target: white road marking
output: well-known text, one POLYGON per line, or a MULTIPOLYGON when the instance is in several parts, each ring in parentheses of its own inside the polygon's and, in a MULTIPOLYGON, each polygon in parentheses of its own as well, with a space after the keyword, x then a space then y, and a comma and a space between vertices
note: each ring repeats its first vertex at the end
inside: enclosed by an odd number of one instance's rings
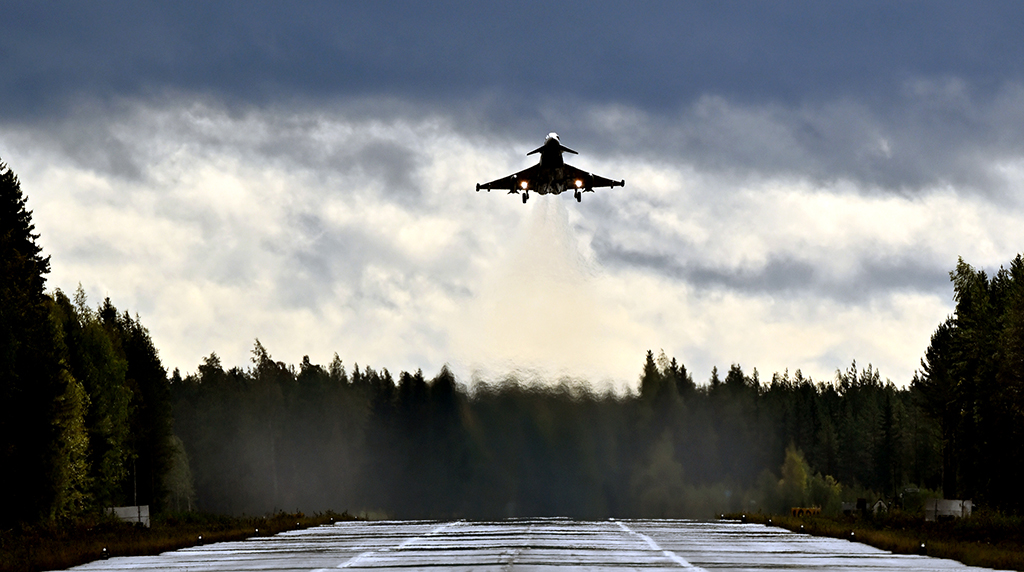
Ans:
POLYGON ((655 541, 650 537, 644 534, 635 531, 630 528, 621 521, 615 521, 618 526, 624 531, 640 538, 645 541, 648 546, 654 551, 658 551, 671 560, 684 568, 699 571, 707 572, 705 569, 694 566, 674 552, 664 549, 655 541))
POLYGON ((494 572, 509 570, 551 571, 581 569, 609 572, 635 570, 654 572, 716 570, 834 572, 979 572, 992 570, 968 567, 954 561, 915 555, 899 555, 845 540, 810 536, 758 525, 718 521, 634 520, 575 521, 568 519, 534 518, 492 522, 389 521, 385 522, 358 522, 312 528, 244 541, 216 543, 149 556, 121 557, 95 561, 75 568, 74 572, 157 572, 195 570, 203 572, 340 571, 339 569, 414 572, 449 569, 494 572))
POLYGON ((437 534, 448 528, 457 524, 462 521, 453 521, 441 525, 432 530, 425 535, 409 538, 394 547, 388 547, 381 549, 370 550, 362 553, 337 566, 337 568, 350 568, 360 563, 360 561, 373 555, 402 549, 408 545, 421 540, 424 538, 437 534))

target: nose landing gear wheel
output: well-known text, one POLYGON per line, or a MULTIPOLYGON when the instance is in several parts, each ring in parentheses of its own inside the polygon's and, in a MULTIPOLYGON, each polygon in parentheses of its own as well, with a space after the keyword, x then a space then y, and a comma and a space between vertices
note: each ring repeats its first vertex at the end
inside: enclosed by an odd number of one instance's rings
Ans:
POLYGON ((522 195, 522 201, 525 205, 528 199, 528 195, 525 191, 522 195))
POLYGON ((578 191, 577 190, 574 194, 574 196, 578 203, 581 202, 581 193, 578 191))

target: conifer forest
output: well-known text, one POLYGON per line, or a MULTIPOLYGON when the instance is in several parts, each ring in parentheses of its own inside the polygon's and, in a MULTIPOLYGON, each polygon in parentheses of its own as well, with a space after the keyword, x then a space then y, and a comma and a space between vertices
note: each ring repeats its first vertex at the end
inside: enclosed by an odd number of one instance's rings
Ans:
POLYGON ((812 504, 834 514, 842 501, 876 497, 899 504, 911 502, 908 491, 938 497, 972 499, 975 504, 1019 515, 1024 509, 1024 275, 1024 259, 1019 255, 991 276, 960 259, 950 273, 954 313, 937 326, 912 380, 890 380, 868 363, 837 364, 833 379, 809 379, 799 369, 765 374, 746 364, 724 364, 710 372, 690 372, 683 357, 655 350, 637 356, 638 384, 633 392, 600 394, 581 381, 498 379, 464 383, 445 368, 438 372, 390 372, 384 365, 348 363, 341 349, 330 363, 283 363, 256 339, 250 366, 225 368, 213 352, 190 373, 167 370, 142 319, 107 299, 95 304, 80 290, 70 294, 45 285, 51 262, 41 249, 18 177, 0 165, 0 489, 10 492, 0 525, 59 521, 111 506, 149 504, 157 514, 190 511, 256 515, 281 510, 361 512, 399 518, 500 518, 513 516, 630 517, 708 517, 721 511, 775 512, 812 504))

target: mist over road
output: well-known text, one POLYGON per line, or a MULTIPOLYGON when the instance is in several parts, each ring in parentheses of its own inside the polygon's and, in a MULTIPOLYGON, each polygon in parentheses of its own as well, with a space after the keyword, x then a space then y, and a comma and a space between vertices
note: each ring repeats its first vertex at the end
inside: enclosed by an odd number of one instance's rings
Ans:
POLYGON ((952 561, 913 555, 895 555, 855 542, 797 534, 781 529, 752 524, 682 520, 640 520, 578 521, 554 518, 509 520, 500 522, 414 521, 348 522, 238 542, 211 544, 149 557, 124 557, 90 563, 73 569, 82 571, 147 570, 185 570, 196 571, 380 569, 399 570, 455 569, 476 571, 572 569, 599 570, 791 570, 814 571, 981 570, 952 561))

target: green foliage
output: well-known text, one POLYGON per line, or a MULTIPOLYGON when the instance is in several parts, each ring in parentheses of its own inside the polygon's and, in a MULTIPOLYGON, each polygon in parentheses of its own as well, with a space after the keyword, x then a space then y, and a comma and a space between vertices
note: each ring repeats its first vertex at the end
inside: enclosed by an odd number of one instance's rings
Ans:
POLYGON ((659 518, 667 518, 687 516, 685 503, 686 491, 683 466, 675 458, 671 433, 666 430, 651 449, 648 462, 638 465, 632 484, 639 512, 644 515, 659 518))
POLYGON ((119 496, 127 504, 149 504, 154 512, 162 511, 168 492, 164 487, 164 475, 170 470, 173 444, 169 384, 166 373, 148 331, 137 318, 133 318, 126 312, 119 314, 108 298, 101 304, 98 314, 103 326, 119 355, 123 356, 126 366, 124 382, 130 396, 127 445, 129 453, 131 475, 123 480, 119 496))
POLYGON ((134 501, 139 475, 144 479, 140 501, 160 508, 161 491, 146 486, 146 482, 160 482, 167 466, 151 460, 160 458, 161 443, 169 442, 170 412, 166 377, 148 334, 138 321, 118 314, 108 299, 98 312, 88 307, 81 287, 72 302, 58 289, 51 298, 44 293, 44 276, 49 270, 49 258, 42 255, 17 177, 0 161, 0 468, 0 488, 10 494, 0 517, 0 525, 64 522, 92 509, 134 501), (136 471, 140 460, 150 473, 136 471), (130 475, 133 495, 125 489, 130 475))
POLYGON ((51 480, 54 491, 54 499, 48 516, 50 520, 66 520, 83 512, 87 506, 91 481, 89 474, 88 451, 89 439, 85 424, 85 413, 89 406, 89 398, 82 384, 65 370, 60 373, 66 391, 55 400, 53 423, 57 431, 52 446, 55 460, 51 480))
POLYGON ((807 506, 808 494, 808 483, 810 470, 801 452, 790 446, 785 450, 785 459, 781 468, 782 478, 779 483, 780 493, 784 506, 797 507, 807 506))
POLYGON ((45 274, 49 272, 49 257, 43 258, 18 177, 0 161, 0 468, 0 489, 9 494, 0 518, 0 525, 48 519, 63 512, 74 489, 74 460, 75 456, 73 420, 77 414, 75 396, 66 394, 69 384, 59 357, 54 323, 50 319, 50 301, 44 294, 45 274))
POLYGON ((771 514, 780 514, 785 512, 788 508, 785 504, 780 491, 779 480, 771 470, 764 468, 758 477, 753 490, 751 491, 755 499, 755 503, 761 511, 771 514))
POLYGON ((808 479, 807 495, 810 505, 820 507, 824 513, 832 515, 839 514, 841 510, 842 494, 843 490, 841 484, 830 475, 822 476, 821 473, 817 473, 808 479))
POLYGON ((195 502, 201 510, 254 514, 286 506, 318 511, 330 506, 411 518, 491 518, 521 515, 704 517, 724 510, 785 510, 794 505, 815 504, 835 514, 844 495, 900 490, 911 483, 909 469, 917 462, 912 444, 935 436, 910 424, 918 407, 910 392, 882 382, 877 369, 852 366, 830 383, 816 383, 800 373, 777 375, 766 385, 734 363, 722 382, 688 388, 685 398, 677 390, 690 378, 678 361, 648 353, 641 375, 643 391, 637 396, 595 395, 584 385, 534 386, 509 379, 497 384, 480 383, 467 392, 446 368, 428 382, 421 372, 398 374, 355 365, 350 376, 337 356, 327 368, 303 359, 298 369, 276 361, 257 340, 252 368, 224 371, 215 353, 204 360, 196 373, 172 383, 176 435, 181 436, 194 477, 195 502))
MULTIPOLYGON (((282 506, 330 506, 365 507, 346 492, 356 490, 354 480, 368 462, 367 440, 373 438, 365 429, 371 413, 375 372, 368 376, 357 369, 358 382, 350 381, 338 359, 328 371, 305 360, 298 372, 274 360, 258 341, 253 350, 253 367, 248 370, 232 369, 225 372, 216 353, 205 358, 195 374, 175 379, 170 387, 174 416, 174 432, 183 443, 194 486, 196 505, 212 512, 260 514, 282 506)), ((179 504, 189 500, 187 475, 180 460, 176 465, 181 474, 175 489, 179 504)), ((392 459, 383 450, 380 458, 392 459)), ((383 490, 367 485, 380 495, 383 490)))
POLYGON ((1015 512, 1024 511, 1024 494, 1018 485, 1024 478, 1024 325, 1024 261, 1019 254, 1007 268, 1002 268, 991 278, 960 259, 955 270, 950 273, 956 305, 955 314, 936 329, 922 363, 922 369, 912 385, 925 412, 937 426, 941 439, 942 476, 941 483, 944 495, 949 498, 971 498, 978 502, 1015 512))
MULTIPOLYGON (((43 295, 45 283, 44 274, 49 273, 49 257, 43 257, 41 248, 36 242, 40 235, 35 234, 30 212, 26 208, 27 198, 23 195, 18 177, 8 167, 4 162, 0 160, 0 251, 3 255, 0 259, 1 274, 6 277, 3 286, 6 295, 21 295, 38 298, 43 295)), ((17 312, 19 308, 5 308, 5 310, 17 312)))
POLYGON ((663 399, 662 395, 665 388, 671 385, 665 383, 665 379, 655 362, 653 351, 648 350, 640 381, 640 395, 642 399, 653 401, 663 399))
POLYGON ((87 306, 84 291, 79 287, 74 304, 58 289, 54 295, 57 316, 63 330, 68 362, 72 376, 80 381, 90 399, 90 405, 85 418, 85 426, 89 436, 89 463, 93 476, 90 494, 94 503, 101 507, 128 504, 118 496, 122 482, 129 474, 129 424, 132 393, 126 382, 127 362, 115 347, 115 342, 101 322, 97 313, 87 306))
POLYGON ((163 478, 163 488, 168 492, 165 502, 167 510, 173 513, 186 513, 194 510, 196 502, 193 478, 184 446, 179 437, 171 435, 169 447, 170 456, 169 461, 169 467, 163 478))

